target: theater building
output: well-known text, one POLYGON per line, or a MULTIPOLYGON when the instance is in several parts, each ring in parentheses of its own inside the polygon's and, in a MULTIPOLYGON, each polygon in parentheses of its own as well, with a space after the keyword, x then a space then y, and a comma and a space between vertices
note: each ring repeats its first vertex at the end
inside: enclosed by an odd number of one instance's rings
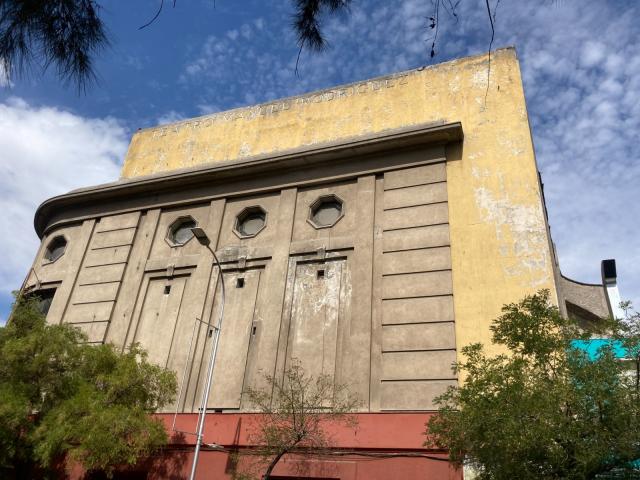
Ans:
MULTIPOLYGON (((349 453, 335 458, 285 458, 276 469, 278 479, 299 478, 299 464, 306 461, 308 477, 319 479, 462 478, 463 474, 448 465, 446 453, 423 448, 425 422, 434 410, 434 397, 459 381, 450 368, 462 346, 474 342, 490 343, 490 324, 503 305, 546 287, 563 312, 579 315, 607 315, 610 311, 603 285, 583 285, 562 277, 555 259, 535 157, 518 62, 514 49, 501 49, 488 56, 471 57, 299 96, 138 131, 131 142, 119 181, 77 190, 45 201, 36 211, 35 229, 43 241, 25 285, 49 299, 48 323, 70 323, 85 331, 91 343, 109 342, 123 349, 135 341, 143 345, 152 361, 172 369, 184 380, 177 406, 177 428, 193 432, 214 336, 213 323, 221 306, 221 285, 212 254, 193 237, 191 227, 202 227, 221 262, 226 289, 225 313, 210 395, 204 441, 224 448, 202 450, 198 478, 232 478, 234 473, 228 450, 248 448, 246 426, 251 415, 241 392, 248 386, 259 386, 264 372, 279 376, 295 358, 312 375, 329 374, 361 398, 358 430, 336 429, 334 450, 349 453)), ((184 454, 181 464, 170 448, 158 461, 187 476, 194 440, 189 436, 173 450, 184 454)), ((152 469, 141 478, 170 478, 152 469)), ((172 409, 162 414, 171 428, 172 409)))

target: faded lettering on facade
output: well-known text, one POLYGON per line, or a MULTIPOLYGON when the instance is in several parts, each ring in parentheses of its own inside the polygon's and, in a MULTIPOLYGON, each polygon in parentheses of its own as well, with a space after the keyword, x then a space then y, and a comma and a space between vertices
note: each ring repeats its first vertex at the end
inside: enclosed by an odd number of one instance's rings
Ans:
POLYGON ((240 119, 251 120, 257 117, 274 115, 287 110, 296 105, 304 105, 314 103, 322 103, 360 95, 405 85, 407 84, 410 73, 406 73, 401 75, 392 77, 368 81, 351 85, 341 88, 315 93, 309 95, 282 100, 277 102, 223 112, 192 120, 154 129, 153 138, 161 137, 172 134, 176 134, 183 130, 198 130, 207 128, 218 122, 232 122, 240 119))

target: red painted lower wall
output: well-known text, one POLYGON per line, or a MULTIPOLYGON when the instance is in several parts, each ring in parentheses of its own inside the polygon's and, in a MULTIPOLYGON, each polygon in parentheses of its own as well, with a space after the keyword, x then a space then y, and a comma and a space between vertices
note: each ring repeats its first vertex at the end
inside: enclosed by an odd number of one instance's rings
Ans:
MULTIPOLYGON (((423 447, 425 424, 431 414, 425 413, 357 413, 358 426, 354 429, 341 425, 328 425, 327 429, 332 439, 332 452, 321 455, 286 455, 278 464, 273 475, 274 480, 290 480, 304 478, 319 479, 362 480, 412 479, 455 480, 462 479, 462 472, 450 466, 445 452, 429 450, 423 447)), ((204 434, 204 444, 215 444, 221 446, 219 450, 204 448, 201 452, 196 479, 233 479, 238 472, 262 472, 251 464, 253 457, 240 454, 252 448, 249 437, 252 427, 259 418, 259 414, 212 413, 207 415, 204 434)), ((119 473, 115 478, 156 480, 175 479, 187 479, 192 465, 195 435, 172 432, 173 414, 158 414, 172 436, 170 444, 162 453, 132 471, 119 473)), ((197 414, 179 414, 176 419, 175 429, 184 432, 194 432, 196 428, 197 414)), ((82 471, 73 471, 72 478, 82 478, 82 471)))

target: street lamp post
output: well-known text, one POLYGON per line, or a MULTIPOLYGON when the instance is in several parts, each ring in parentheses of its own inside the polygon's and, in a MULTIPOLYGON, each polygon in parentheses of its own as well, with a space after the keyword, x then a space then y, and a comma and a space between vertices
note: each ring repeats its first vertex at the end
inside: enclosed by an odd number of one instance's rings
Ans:
POLYGON ((196 472, 199 455, 203 439, 203 433, 209 396, 213 378, 213 373, 221 330, 224 315, 225 297, 225 287, 223 274, 221 265, 214 251, 210 246, 210 240, 202 228, 194 226, 191 230, 198 242, 209 250, 213 256, 214 261, 218 269, 218 275, 221 285, 222 302, 217 322, 214 326, 215 334, 215 338, 208 367, 206 384, 202 396, 200 408, 198 415, 198 422, 196 436, 196 443, 191 472, 189 480, 194 480, 196 472))

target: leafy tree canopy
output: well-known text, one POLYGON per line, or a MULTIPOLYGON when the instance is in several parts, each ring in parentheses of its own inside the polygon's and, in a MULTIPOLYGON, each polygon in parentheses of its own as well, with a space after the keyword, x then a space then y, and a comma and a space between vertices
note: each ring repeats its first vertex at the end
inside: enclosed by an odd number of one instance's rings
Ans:
POLYGON ((9 323, 0 330, 0 471, 18 478, 29 478, 59 465, 62 460, 79 462, 86 470, 99 470, 111 475, 116 466, 136 463, 140 458, 148 455, 167 441, 165 430, 159 420, 151 418, 150 414, 173 400, 176 388, 175 374, 165 369, 151 364, 146 360, 146 354, 137 344, 122 355, 110 345, 88 346, 84 333, 69 325, 47 325, 38 308, 38 298, 18 300, 9 323))
POLYGON ((597 332, 583 332, 574 321, 562 317, 555 306, 549 305, 549 291, 542 291, 517 303, 503 306, 503 313, 492 325, 493 342, 507 348, 509 353, 489 357, 480 343, 462 348, 463 360, 455 364, 455 369, 465 381, 460 388, 451 388, 437 399, 440 410, 427 425, 427 444, 450 450, 450 459, 458 465, 471 465, 478 473, 480 479, 578 479, 609 478, 614 474, 623 478, 640 478, 634 470, 634 460, 640 459, 640 399, 636 379, 636 367, 615 357, 613 341, 621 342, 630 354, 632 364, 636 361, 640 338, 637 334, 638 314, 622 321, 604 319, 597 332), (606 335, 613 340, 603 345, 595 359, 574 346, 576 339, 586 339, 593 333, 606 335))

